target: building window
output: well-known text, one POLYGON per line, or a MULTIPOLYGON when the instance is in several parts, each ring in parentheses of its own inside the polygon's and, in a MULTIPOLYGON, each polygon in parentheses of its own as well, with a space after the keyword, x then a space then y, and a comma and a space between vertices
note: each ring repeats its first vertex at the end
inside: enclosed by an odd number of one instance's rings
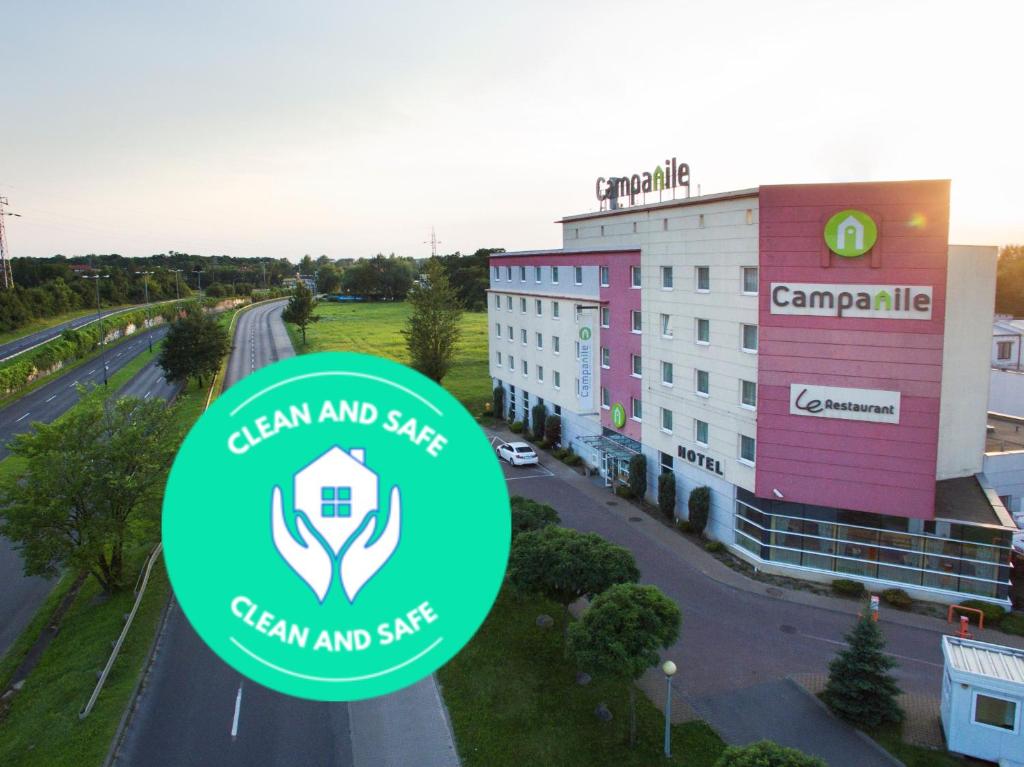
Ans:
POLYGON ((552 301, 552 317, 555 319, 559 319, 560 315, 560 305, 558 301, 552 301))
POLYGON ((600 321, 601 327, 606 328, 610 327, 610 309, 607 307, 601 307, 600 312, 600 321))
MULTIPOLYGON (((509 364, 509 368, 512 374, 514 374, 515 368, 515 360, 513 356, 509 354, 508 360, 509 364)), ((514 398, 514 387, 512 393, 514 398)))
POLYGON ((583 285, 583 268, 580 266, 574 266, 574 281, 576 285, 583 285))
POLYGON ((671 323, 671 318, 669 314, 660 314, 661 326, 661 333, 662 337, 669 338, 673 335, 671 323))
POLYGON ((525 298, 520 298, 520 312, 525 315, 527 311, 527 304, 525 298))
POLYGON ((698 266, 696 269, 696 290, 699 292, 710 292, 710 267, 706 266, 698 266))
POLYGON ((605 266, 601 266, 599 269, 600 281, 600 287, 608 287, 610 283, 609 282, 609 267, 605 266))
POLYGON ((497 366, 500 367, 502 366, 502 354, 499 350, 496 354, 497 366))
POLYGON ((638 230, 638 225, 636 221, 632 221, 632 232, 637 234, 638 230))
POLYGON ((580 343, 579 341, 575 341, 575 359, 578 360, 580 359, 580 343))
MULTIPOLYGON (((528 364, 526 360, 521 360, 521 368, 523 377, 528 377, 528 364)), ((525 394, 524 396, 524 402, 525 400, 525 394)))
POLYGON ((536 343, 537 349, 543 349, 543 337, 542 333, 538 332, 534 335, 536 335, 536 343))
POLYGON ((535 282, 539 284, 542 280, 542 269, 539 265, 534 267, 535 277, 535 282))
POLYGON ((631 280, 631 288, 641 288, 641 270, 639 266, 634 266, 630 268, 631 280))
POLYGON ((560 389, 560 371, 553 371, 553 384, 555 389, 558 390, 560 389))
POLYGON ((662 219, 662 225, 663 231, 668 231, 669 226, 669 222, 667 218, 662 219))
POLYGON ((751 225, 754 223, 753 216, 753 209, 746 209, 745 216, 745 221, 747 225, 751 225))
POLYGON ((506 296, 506 308, 508 311, 512 311, 512 297, 510 296, 506 296))
POLYGON ((631 310, 631 328, 633 333, 642 333, 642 312, 637 310, 631 310))
POLYGON ((662 384, 668 386, 673 386, 673 364, 670 362, 662 361, 661 366, 662 384))
POLYGON ((537 316, 542 316, 542 301, 539 299, 535 299, 535 310, 537 316))
POLYGON ((537 368, 537 378, 538 382, 544 382, 544 370, 542 366, 538 365, 537 368))
POLYGON ((1011 358, 1013 342, 1008 341, 997 342, 997 360, 1010 360, 1011 358))
POLYGON ((321 488, 321 516, 326 517, 351 517, 351 488, 346 486, 330 486, 321 488))
POLYGON ((710 344, 710 323, 708 319, 696 318, 696 342, 702 344, 710 344))
POLYGON ((974 704, 974 722, 1011 731, 1015 731, 1016 711, 1017 706, 1016 702, 995 697, 976 692, 974 704))
POLYGON ((493 269, 494 278, 496 281, 500 281, 501 277, 500 276, 500 267, 496 266, 493 269))
POLYGON ((756 408, 757 402, 757 384, 754 382, 743 380, 741 382, 741 404, 746 407, 752 408, 756 408))
POLYGON ((554 414, 560 417, 562 415, 562 411, 561 406, 556 404, 555 406, 554 404, 554 414))
POLYGON ((514 343, 514 333, 512 325, 508 325, 507 328, 508 333, 507 334, 509 342, 514 343))
POLYGON ((742 327, 742 350, 749 352, 756 352, 758 348, 758 326, 745 324, 742 327))
POLYGON ((559 284, 559 266, 551 266, 551 278, 552 284, 559 284))
POLYGON ((527 278, 526 275, 526 266, 519 266, 520 281, 525 283, 527 278))
POLYGON ((699 214, 698 220, 698 224, 699 228, 704 228, 705 224, 705 215, 703 214, 699 214))
POLYGON ((673 289, 673 266, 662 266, 661 271, 662 289, 673 289))
POLYGON ((709 375, 708 371, 698 370, 696 372, 696 391, 698 395, 709 396, 709 375))
POLYGON ((560 340, 558 336, 552 336, 552 348, 554 354, 560 354, 560 340))
POLYGON ((638 378, 642 377, 642 357, 639 355, 631 355, 631 362, 632 376, 638 378))
POLYGON ((600 353, 601 357, 601 367, 606 369, 610 367, 610 350, 606 347, 601 347, 600 353))
POLYGON ((755 464, 756 443, 755 439, 745 435, 740 435, 740 460, 746 463, 751 464, 755 464))
POLYGON ((501 306, 501 296, 496 294, 494 298, 495 298, 495 308, 500 310, 501 306))
POLYGON ((601 407, 604 409, 610 409, 610 395, 608 389, 605 387, 601 387, 601 407))
POLYGON ((672 472, 674 463, 672 455, 660 451, 660 465, 662 474, 672 472))
POLYGON ((631 415, 633 420, 642 421, 642 407, 641 400, 637 398, 631 398, 631 415))
POLYGON ((759 272, 757 267, 744 267, 742 270, 742 293, 750 295, 757 295, 759 288, 759 272))
POLYGON ((600 236, 604 236, 605 234, 605 226, 601 224, 599 230, 600 236))
POLYGON ((579 235, 579 230, 576 226, 573 230, 573 237, 574 239, 578 239, 579 235))
POLYGON ((497 339, 502 337, 502 327, 500 323, 495 323, 495 327, 496 335, 497 339))
POLYGON ((521 343, 526 346, 528 342, 527 337, 527 331, 525 328, 521 328, 521 343))
POLYGON ((574 308, 575 320, 578 324, 580 322, 582 315, 582 306, 579 304, 574 304, 574 308))
POLYGON ((664 432, 671 433, 673 428, 673 415, 671 410, 666 408, 661 408, 661 430, 664 432))
POLYGON ((506 280, 511 282, 512 278, 512 267, 510 266, 506 266, 506 280))
POLYGON ((708 423, 700 420, 695 420, 695 441, 706 448, 709 444, 709 427, 708 423))

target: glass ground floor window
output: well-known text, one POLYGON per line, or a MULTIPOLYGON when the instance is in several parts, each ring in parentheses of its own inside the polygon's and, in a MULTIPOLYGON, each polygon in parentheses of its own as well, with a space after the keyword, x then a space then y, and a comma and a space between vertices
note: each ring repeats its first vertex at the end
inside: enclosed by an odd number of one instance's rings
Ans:
POLYGON ((736 544, 762 560, 833 573, 839 577, 880 579, 896 583, 1001 599, 1008 596, 1011 546, 1010 532, 991 526, 976 526, 955 522, 925 522, 921 532, 887 528, 910 525, 906 519, 795 504, 785 505, 783 514, 779 506, 739 488, 734 527, 736 544), (762 503, 773 511, 761 508, 762 503))

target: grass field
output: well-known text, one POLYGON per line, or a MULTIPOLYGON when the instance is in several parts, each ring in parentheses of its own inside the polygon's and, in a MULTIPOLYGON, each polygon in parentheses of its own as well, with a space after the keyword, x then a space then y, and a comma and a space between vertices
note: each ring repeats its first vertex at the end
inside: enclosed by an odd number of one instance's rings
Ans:
POLYGON ((628 688, 619 680, 595 678, 586 687, 576 684, 576 667, 564 657, 562 623, 565 611, 557 604, 540 599, 518 597, 503 591, 485 622, 469 644, 439 672, 464 767, 518 767, 522 765, 557 765, 561 767, 628 767, 657 764, 711 767, 724 749, 723 741, 701 721, 672 726, 673 758, 667 761, 662 754, 664 717, 641 691, 637 693, 638 747, 628 747, 628 688), (595 707, 604 701, 614 715, 611 722, 601 722, 594 714, 595 707), (537 628, 536 617, 543 613, 555 617, 555 625, 548 629, 537 628))
MULTIPOLYGON (((285 323, 297 353, 328 351, 354 351, 388 358, 406 364, 409 359, 401 331, 410 311, 408 303, 372 303, 345 305, 322 302, 315 311, 322 319, 307 329, 307 345, 303 347, 301 335, 293 325, 285 323)), ((466 312, 463 316, 461 326, 462 332, 452 369, 441 383, 474 415, 479 415, 492 396, 487 356, 487 314, 466 312)))

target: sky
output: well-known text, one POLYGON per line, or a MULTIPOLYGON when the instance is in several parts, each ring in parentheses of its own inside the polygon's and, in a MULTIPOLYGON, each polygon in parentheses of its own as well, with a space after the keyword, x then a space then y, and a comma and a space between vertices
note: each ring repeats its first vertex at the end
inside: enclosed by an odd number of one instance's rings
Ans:
POLYGON ((950 241, 977 244, 1024 242, 1021 24, 1024 6, 1017 0, 971 3, 928 0, 588 2, 272 2, 260 1, 3 3, 0 16, 3 63, 0 120, 0 193, 22 217, 5 219, 11 256, 118 252, 129 257, 174 251, 250 257, 364 257, 380 252, 423 257, 434 226, 443 252, 558 247, 562 240, 556 218, 596 209, 595 178, 650 169, 669 156, 690 163, 693 186, 706 194, 766 184, 952 178, 950 241))

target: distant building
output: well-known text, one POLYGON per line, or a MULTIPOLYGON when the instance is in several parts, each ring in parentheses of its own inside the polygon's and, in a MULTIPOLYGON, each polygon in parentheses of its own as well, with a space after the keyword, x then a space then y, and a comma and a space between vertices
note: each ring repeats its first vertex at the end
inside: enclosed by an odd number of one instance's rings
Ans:
POLYGON ((1024 319, 1014 319, 1007 315, 996 315, 993 325, 991 363, 994 368, 1019 370, 1024 370, 1022 366, 1022 337, 1024 337, 1024 319))

